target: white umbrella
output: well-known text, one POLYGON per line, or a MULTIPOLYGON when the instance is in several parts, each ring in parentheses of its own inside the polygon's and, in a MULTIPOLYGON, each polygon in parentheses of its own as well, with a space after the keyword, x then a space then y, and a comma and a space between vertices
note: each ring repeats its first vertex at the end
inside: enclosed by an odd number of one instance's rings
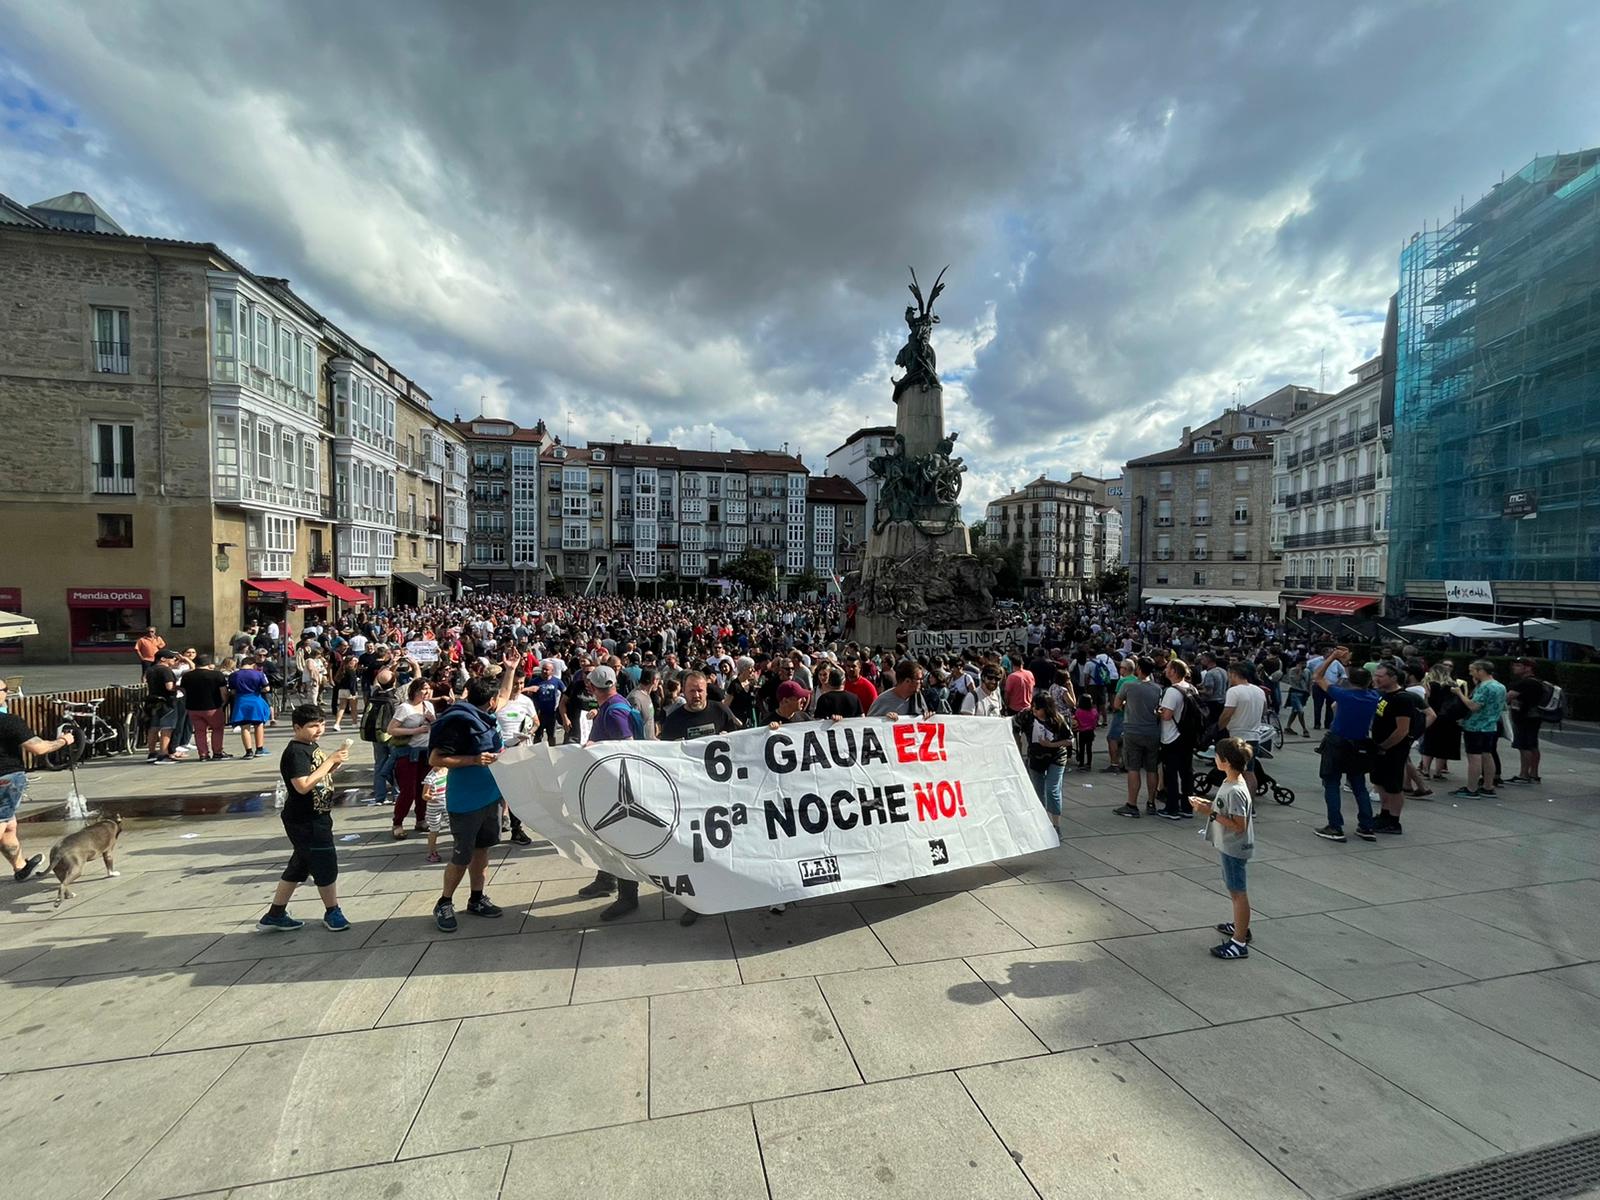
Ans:
POLYGON ((1435 636, 1452 636, 1467 639, 1488 639, 1506 636, 1497 625, 1470 617, 1454 617, 1431 622, 1401 626, 1401 632, 1435 636))
POLYGON ((1172 606, 1175 602, 1171 597, 1159 596, 1157 597, 1148 598, 1143 602, 1148 606, 1172 606))
POLYGON ((38 635, 38 629, 34 620, 23 615, 6 612, 0 612, 0 638, 7 638, 38 635))
POLYGON ((1238 601, 1237 606, 1243 608, 1259 608, 1264 609, 1275 608, 1276 606, 1261 600, 1247 598, 1238 601))

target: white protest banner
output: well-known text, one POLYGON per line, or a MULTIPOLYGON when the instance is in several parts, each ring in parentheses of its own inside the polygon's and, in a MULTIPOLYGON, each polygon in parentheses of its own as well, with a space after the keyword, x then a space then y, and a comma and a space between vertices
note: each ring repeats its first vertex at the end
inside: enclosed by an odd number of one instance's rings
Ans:
POLYGON ((436 662, 439 658, 439 649, 437 641, 423 640, 407 642, 405 649, 407 655, 420 665, 436 662))
POLYGON ((1025 626, 995 630, 907 630, 907 647, 913 655, 931 651, 1002 648, 1024 643, 1026 635, 1025 626))
POLYGON ((1054 847, 1059 844, 1018 753, 1008 721, 969 718, 890 721, 864 718, 840 722, 806 722, 678 742, 626 741, 556 748, 540 743, 508 749, 491 771, 518 819, 580 863, 653 883, 699 913, 747 909, 953 870, 1054 847))

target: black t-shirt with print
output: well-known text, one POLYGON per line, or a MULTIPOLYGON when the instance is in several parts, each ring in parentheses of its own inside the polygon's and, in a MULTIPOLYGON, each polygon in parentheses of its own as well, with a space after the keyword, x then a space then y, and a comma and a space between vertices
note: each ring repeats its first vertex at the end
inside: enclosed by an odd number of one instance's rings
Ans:
POLYGON ((1374 743, 1381 745, 1393 736, 1399 718, 1410 717, 1406 742, 1419 737, 1422 731, 1422 705, 1415 694, 1400 689, 1392 692, 1382 693, 1374 715, 1369 735, 1374 743))
POLYGON ((21 745, 36 736, 21 718, 13 714, 0 714, 0 775, 22 771, 24 767, 21 745))
POLYGON ((736 721, 721 704, 709 702, 705 708, 697 712, 690 712, 686 705, 681 705, 671 711, 661 723, 659 740, 687 740, 731 731, 738 728, 736 721))
POLYGON ((325 814, 331 811, 334 794, 331 777, 325 777, 313 786, 309 793, 301 793, 295 788, 294 779, 311 775, 328 757, 317 744, 292 739, 286 746, 280 759, 280 773, 289 792, 281 815, 286 822, 309 822, 316 814, 325 814))

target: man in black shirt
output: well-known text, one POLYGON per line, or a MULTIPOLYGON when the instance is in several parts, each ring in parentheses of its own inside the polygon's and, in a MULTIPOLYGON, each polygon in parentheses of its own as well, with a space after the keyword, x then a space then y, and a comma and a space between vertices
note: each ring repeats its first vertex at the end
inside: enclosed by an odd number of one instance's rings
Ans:
POLYGON ((150 729, 147 764, 170 762, 171 741, 179 719, 177 688, 178 675, 170 668, 175 655, 172 651, 162 650, 157 655, 145 678, 147 690, 146 703, 150 729))
POLYGON ((1542 723, 1537 710, 1549 703, 1550 685, 1536 677, 1534 660, 1525 657, 1514 660, 1511 668, 1513 680, 1507 687, 1507 698, 1513 730, 1512 746, 1519 751, 1519 773, 1507 782, 1516 783, 1540 783, 1540 762, 1539 735, 1542 723))
MULTIPOLYGON (((688 740, 732 731, 742 727, 722 703, 710 703, 708 678, 700 671, 690 671, 683 677, 682 690, 684 703, 674 709, 660 722, 659 741, 688 740)), ((699 915, 692 910, 686 909, 680 918, 680 924, 686 926, 694 924, 699 915)))
POLYGON ((1381 795, 1381 811, 1374 817, 1375 832, 1397 835, 1402 833, 1400 817, 1404 801, 1405 768, 1411 744, 1423 727, 1424 706, 1414 694, 1404 690, 1403 681, 1392 661, 1379 662, 1373 673, 1373 682, 1381 697, 1375 711, 1369 735, 1374 746, 1374 759, 1369 776, 1381 795))
POLYGON ((12 866, 15 882, 24 882, 36 871, 42 860, 41 854, 24 859, 19 843, 17 814, 26 791, 27 777, 24 768, 23 752, 39 757, 72 744, 75 736, 68 731, 52 741, 35 735, 23 720, 7 711, 8 687, 0 680, 0 854, 12 866))
POLYGON ((827 720, 835 717, 846 718, 862 717, 864 713, 857 696, 843 689, 844 678, 842 670, 835 666, 826 666, 819 672, 822 690, 816 701, 815 714, 819 719, 827 720))
POLYGON ((331 755, 324 754, 317 742, 325 728, 325 717, 320 707, 302 704, 292 711, 293 736, 280 758, 280 774, 288 790, 281 817, 293 850, 267 913, 258 921, 258 928, 265 931, 293 931, 305 924, 287 915, 287 905, 297 887, 309 877, 315 882, 325 907, 324 926, 334 932, 349 930, 349 923, 339 907, 336 886, 338 867, 331 812, 334 796, 331 776, 347 759, 352 738, 331 755))

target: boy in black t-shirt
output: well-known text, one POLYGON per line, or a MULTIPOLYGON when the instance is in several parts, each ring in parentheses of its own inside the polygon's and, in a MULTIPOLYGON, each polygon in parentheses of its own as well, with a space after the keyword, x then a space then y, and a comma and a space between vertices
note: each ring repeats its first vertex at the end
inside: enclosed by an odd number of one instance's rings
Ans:
POLYGON ((335 884, 338 868, 331 810, 334 797, 331 775, 347 760, 351 739, 329 756, 316 744, 325 727, 325 715, 317 705, 299 705, 292 711, 293 737, 280 758, 280 773, 288 791, 281 817, 293 851, 273 897, 272 905, 256 926, 263 931, 292 931, 305 924, 287 915, 287 905, 298 885, 312 877, 325 904, 324 926, 333 932, 346 931, 350 925, 340 909, 335 884))

